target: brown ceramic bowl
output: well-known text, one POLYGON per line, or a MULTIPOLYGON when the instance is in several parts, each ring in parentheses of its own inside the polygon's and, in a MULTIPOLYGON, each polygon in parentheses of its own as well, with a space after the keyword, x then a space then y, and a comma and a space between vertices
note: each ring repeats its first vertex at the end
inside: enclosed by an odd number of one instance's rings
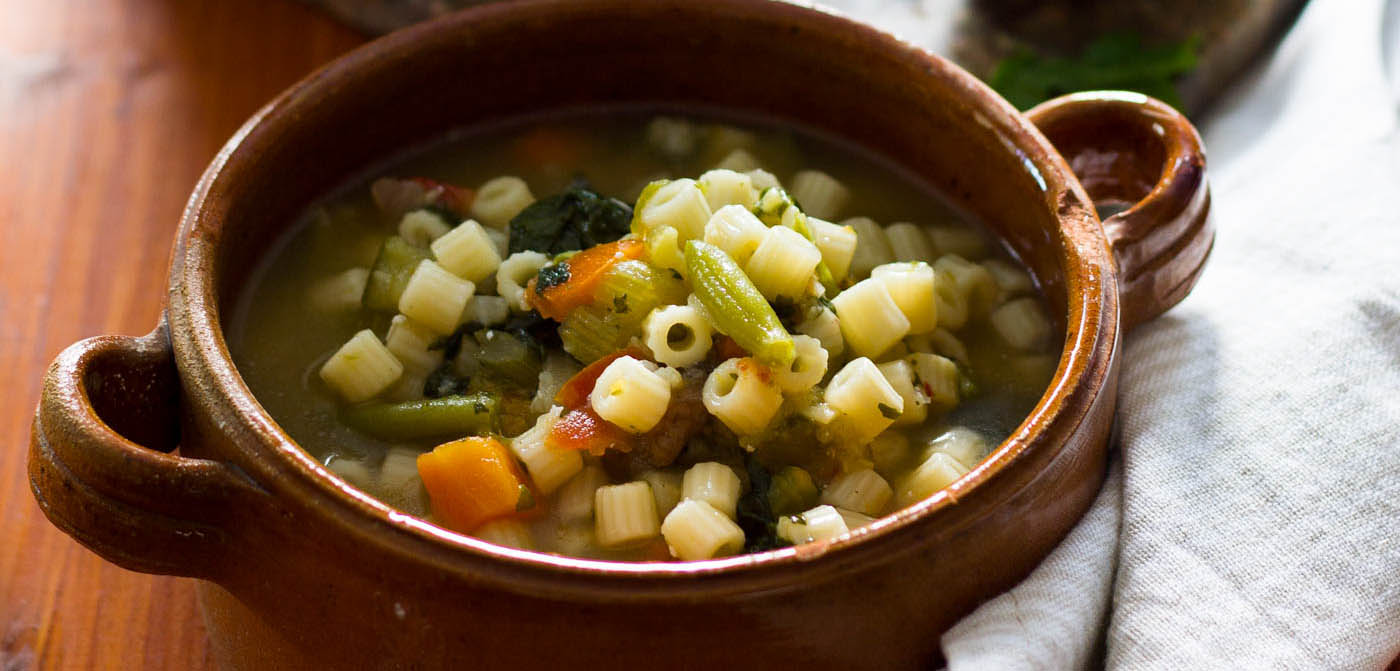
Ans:
POLYGON ((253 117, 218 154, 189 201, 174 248, 165 321, 146 337, 105 336, 80 342, 59 355, 48 374, 32 433, 30 475, 35 496, 56 526, 125 568, 196 577, 214 651, 227 669, 688 667, 913 668, 936 660, 938 635, 961 616, 1025 576, 1086 510, 1104 478, 1122 331, 1163 311, 1189 291, 1213 241, 1200 140, 1184 119, 1162 104, 1125 93, 1061 98, 1022 116, 963 70, 885 34, 833 15, 782 3, 674 0, 648 2, 544 0, 477 8, 389 36, 344 57, 290 89, 253 117), (988 224, 1033 271, 1066 328, 1063 354, 1051 386, 1023 424, 981 464, 946 491, 838 540, 746 556, 692 563, 626 564, 568 558, 496 547, 396 512, 344 484, 301 450, 260 407, 229 358, 221 325, 250 268, 305 205, 357 172, 400 150, 465 125, 565 106, 629 103, 731 109, 814 126, 891 158, 988 224), (1090 197, 1132 207, 1100 223, 1090 197))

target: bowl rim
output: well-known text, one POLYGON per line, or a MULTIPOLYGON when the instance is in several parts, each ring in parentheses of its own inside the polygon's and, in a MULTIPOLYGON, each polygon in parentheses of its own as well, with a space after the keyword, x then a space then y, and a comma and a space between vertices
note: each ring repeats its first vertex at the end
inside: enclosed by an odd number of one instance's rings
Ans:
MULTIPOLYGON (((188 396, 203 407, 239 454, 221 454, 277 499, 296 499, 344 533, 397 558, 494 581, 517 593, 623 601, 663 598, 703 590, 708 597, 790 588, 796 581, 838 577, 842 568, 877 555, 887 558, 915 550, 916 543, 902 541, 938 523, 949 533, 976 522, 1033 480, 1037 472, 1014 468, 1038 450, 1059 450, 1090 413, 1112 370, 1119 340, 1117 270, 1091 202, 1063 159, 1026 117, 963 69, 900 38, 826 9, 783 2, 752 3, 741 0, 713 0, 704 9, 843 32, 843 37, 894 56, 962 94, 982 124, 997 133, 1041 187, 1045 204, 1058 223, 1066 300, 1066 335, 1056 371, 1044 394, 1017 428, 982 461, 949 488, 837 539, 734 557, 688 562, 625 562, 577 558, 503 547, 449 530, 394 509, 351 486, 303 450, 265 411, 236 369, 225 340, 215 272, 222 236, 223 187, 230 172, 256 164, 239 151, 279 124, 294 124, 298 108, 316 104, 318 98, 382 59, 398 62, 462 31, 526 17, 544 21, 572 0, 526 0, 473 7, 399 31, 356 48, 296 83, 254 114, 223 146, 204 173, 184 209, 171 260, 168 306, 171 340, 188 396), (997 482, 1005 492, 974 510, 962 504, 986 494, 997 482), (585 591, 577 577, 589 578, 585 591)), ((623 11, 626 0, 607 0, 587 4, 592 11, 623 11)), ((688 0, 655 0, 678 12, 693 4, 688 0)))

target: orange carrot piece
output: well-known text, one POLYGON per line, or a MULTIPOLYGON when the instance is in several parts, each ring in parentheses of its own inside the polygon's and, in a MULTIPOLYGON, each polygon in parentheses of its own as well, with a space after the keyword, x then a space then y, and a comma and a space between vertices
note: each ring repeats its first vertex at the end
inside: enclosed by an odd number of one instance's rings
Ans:
POLYGON ((531 305, 543 316, 561 322, 574 308, 593 302, 595 291, 603 278, 613 265, 621 261, 640 258, 646 250, 642 241, 634 238, 625 238, 613 242, 595 246, 580 252, 560 263, 568 267, 568 279, 561 283, 536 291, 536 279, 531 279, 527 287, 527 297, 531 305))
POLYGON ((568 380, 559 390, 554 398, 555 403, 567 409, 572 409, 581 407, 587 404, 589 396, 602 372, 614 361, 623 356, 631 356, 638 359, 647 359, 645 352, 640 347, 628 347, 603 357, 585 367, 568 380))
POLYGON ((523 481, 512 458, 500 441, 490 437, 470 437, 445 443, 418 457, 417 468, 429 496, 434 515, 454 529, 469 532, 490 519, 514 514, 521 501, 523 481))
POLYGON ((599 417, 590 407, 581 407, 565 413, 553 426, 546 439, 547 443, 559 449, 582 450, 599 457, 610 448, 624 452, 630 451, 633 446, 633 435, 599 417))

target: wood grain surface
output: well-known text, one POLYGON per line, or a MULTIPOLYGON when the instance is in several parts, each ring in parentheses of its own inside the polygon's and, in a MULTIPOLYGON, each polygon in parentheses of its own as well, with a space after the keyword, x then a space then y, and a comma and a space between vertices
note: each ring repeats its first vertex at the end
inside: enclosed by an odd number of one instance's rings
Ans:
POLYGON ((0 451, 0 671, 28 669, 103 669, 184 670, 213 669, 190 580, 133 574, 105 562, 51 526, 35 504, 24 473, 28 434, 43 370, 63 347, 81 338, 106 333, 141 334, 153 327, 161 306, 170 245, 183 204, 203 169, 229 135, 255 110, 289 84, 364 40, 358 34, 291 0, 0 0, 0 291, 0 370, 7 387, 0 400, 3 441, 0 451))

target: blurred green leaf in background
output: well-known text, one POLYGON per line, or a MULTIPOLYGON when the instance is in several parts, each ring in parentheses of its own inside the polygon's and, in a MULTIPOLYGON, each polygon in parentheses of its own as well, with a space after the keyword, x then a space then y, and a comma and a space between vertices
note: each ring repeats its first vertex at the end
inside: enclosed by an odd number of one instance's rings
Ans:
POLYGON ((1022 49, 999 63, 988 83, 1015 106, 1024 110, 1051 98, 1071 92, 1090 90, 1129 90, 1156 97, 1180 109, 1182 104, 1174 83, 1175 78, 1192 70, 1196 65, 1200 41, 1196 36, 1179 43, 1157 47, 1144 47, 1137 35, 1130 33, 1110 33, 1102 36, 1086 46, 1077 58, 1040 57, 1028 49, 1022 49))

